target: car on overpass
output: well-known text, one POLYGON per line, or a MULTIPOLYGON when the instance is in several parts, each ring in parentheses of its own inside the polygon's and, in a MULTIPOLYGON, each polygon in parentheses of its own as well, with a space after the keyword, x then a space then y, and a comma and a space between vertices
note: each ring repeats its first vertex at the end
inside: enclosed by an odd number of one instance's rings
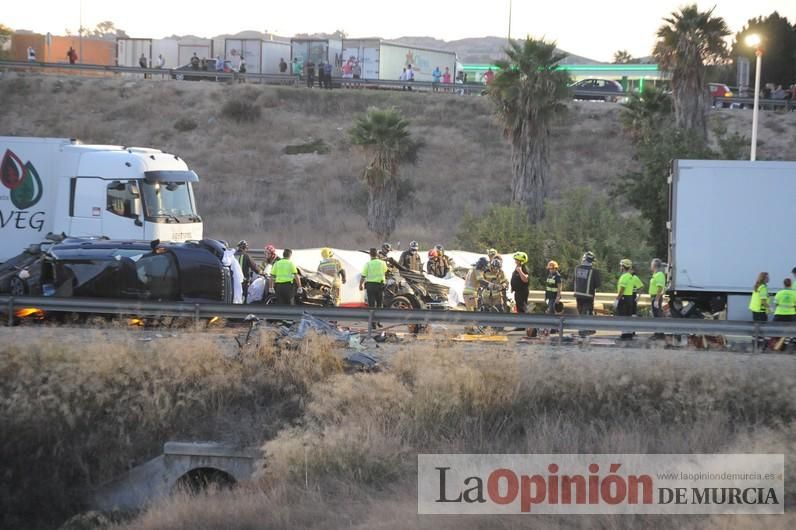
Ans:
POLYGON ((614 80, 592 78, 594 79, 584 79, 569 86, 573 93, 574 99, 581 100, 593 100, 611 102, 620 102, 624 97, 624 89, 621 84, 614 80))

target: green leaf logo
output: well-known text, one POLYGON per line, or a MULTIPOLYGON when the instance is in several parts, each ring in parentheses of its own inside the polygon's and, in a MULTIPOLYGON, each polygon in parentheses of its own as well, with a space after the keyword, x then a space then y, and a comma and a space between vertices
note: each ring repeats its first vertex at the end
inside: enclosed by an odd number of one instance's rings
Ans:
POLYGON ((41 198, 43 191, 41 180, 34 166, 28 161, 24 167, 25 172, 20 184, 10 192, 10 198, 15 207, 21 210, 28 209, 37 203, 41 198))

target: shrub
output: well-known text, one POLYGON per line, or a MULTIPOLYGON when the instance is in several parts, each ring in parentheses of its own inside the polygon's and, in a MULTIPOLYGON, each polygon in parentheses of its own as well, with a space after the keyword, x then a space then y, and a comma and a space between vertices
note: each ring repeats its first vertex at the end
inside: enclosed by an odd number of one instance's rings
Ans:
POLYGON ((262 110, 261 107, 251 102, 234 99, 226 102, 222 108, 222 113, 224 117, 229 117, 238 123, 255 122, 260 119, 262 110))
MULTIPOLYGON (((459 228, 457 242, 463 248, 479 252, 493 247, 504 253, 524 251, 528 254, 532 288, 540 288, 548 260, 556 260, 560 265, 566 288, 573 278, 571 274, 586 250, 591 250, 598 257, 595 266, 602 274, 603 284, 600 290, 610 290, 615 286, 617 265, 620 259, 627 257, 640 262, 647 262, 651 257, 647 242, 648 226, 638 215, 622 213, 607 195, 583 187, 563 191, 561 199, 548 202, 545 207, 545 218, 537 224, 529 223, 524 208, 513 206, 495 206, 485 215, 477 218, 467 213, 459 228)), ((639 273, 643 278, 646 273, 645 267, 639 267, 639 273)))
POLYGON ((303 144, 289 145, 284 148, 284 152, 289 155, 314 153, 317 154, 328 154, 330 151, 330 147, 322 139, 318 139, 303 144))
POLYGON ((184 117, 180 117, 174 124, 174 128, 181 132, 185 132, 190 131, 195 129, 199 126, 196 121, 190 118, 184 117))

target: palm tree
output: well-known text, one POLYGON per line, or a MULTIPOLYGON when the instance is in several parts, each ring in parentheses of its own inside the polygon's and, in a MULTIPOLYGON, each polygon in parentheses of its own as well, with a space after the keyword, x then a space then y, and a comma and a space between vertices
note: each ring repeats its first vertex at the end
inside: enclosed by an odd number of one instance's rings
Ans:
POLYGON ((613 64, 627 64, 637 62, 627 50, 619 50, 614 53, 613 64))
POLYGON ((672 103, 671 98, 667 93, 652 86, 646 86, 643 91, 631 93, 624 107, 621 117, 622 122, 634 145, 649 142, 651 137, 671 119, 672 109, 672 103))
POLYGON ((511 41, 506 51, 507 59, 495 62, 500 70, 488 88, 488 94, 496 104, 498 117, 503 126, 504 134, 512 146, 511 162, 512 168, 512 201, 525 207, 532 222, 540 220, 542 216, 547 183, 549 179, 549 128, 553 120, 566 109, 565 101, 570 97, 568 87, 570 79, 566 71, 559 69, 557 64, 567 56, 556 51, 555 44, 529 38, 524 41, 511 41))
POLYGON ((703 139, 707 140, 707 129, 706 116, 709 106, 708 88, 705 82, 706 63, 715 63, 727 57, 727 46, 724 40, 730 33, 723 18, 712 16, 713 9, 701 13, 695 3, 672 13, 670 18, 664 18, 666 24, 660 27, 657 33, 658 39, 653 54, 663 70, 671 71, 675 116, 678 127, 688 130, 693 130, 703 139))
POLYGON ((368 154, 369 162, 364 171, 364 176, 368 189, 368 228, 386 240, 395 228, 398 206, 398 178, 399 168, 402 163, 415 163, 420 145, 412 139, 408 129, 409 123, 396 108, 384 109, 370 108, 365 115, 358 118, 349 133, 353 144, 362 146, 368 154))

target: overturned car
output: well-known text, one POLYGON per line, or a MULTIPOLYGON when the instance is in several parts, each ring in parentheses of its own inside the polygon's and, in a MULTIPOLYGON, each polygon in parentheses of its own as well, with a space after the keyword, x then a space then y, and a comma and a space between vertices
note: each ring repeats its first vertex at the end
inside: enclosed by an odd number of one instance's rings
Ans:
POLYGON ((36 254, 27 251, 13 260, 17 269, 7 284, 7 291, 20 291, 20 282, 24 282, 21 292, 11 293, 64 297, 91 297, 162 301, 211 302, 229 303, 233 302, 232 272, 223 262, 225 248, 222 243, 209 239, 179 243, 154 241, 118 241, 88 238, 68 238, 36 254))

